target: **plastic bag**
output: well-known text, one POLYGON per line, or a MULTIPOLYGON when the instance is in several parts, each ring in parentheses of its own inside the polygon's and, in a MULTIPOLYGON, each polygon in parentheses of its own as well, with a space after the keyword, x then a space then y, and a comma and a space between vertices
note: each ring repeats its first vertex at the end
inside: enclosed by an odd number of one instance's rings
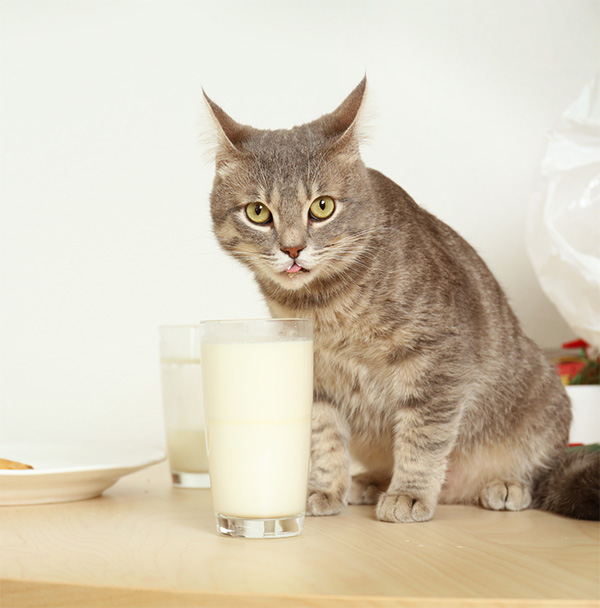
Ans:
POLYGON ((527 233, 528 251, 543 290, 576 334, 600 349, 600 73, 583 90, 577 101, 567 109, 551 133, 541 167, 542 179, 540 195, 530 209, 527 233))

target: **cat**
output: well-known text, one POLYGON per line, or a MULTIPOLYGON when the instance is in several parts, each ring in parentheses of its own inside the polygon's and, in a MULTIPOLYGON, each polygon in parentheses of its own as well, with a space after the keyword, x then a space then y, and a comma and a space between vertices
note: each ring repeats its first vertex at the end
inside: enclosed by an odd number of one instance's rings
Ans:
POLYGON ((204 93, 216 132, 215 175, 209 202, 213 228, 221 247, 251 269, 273 317, 309 317, 314 323, 314 397, 310 479, 306 512, 315 516, 339 514, 347 504, 374 504, 377 519, 388 522, 411 522, 431 520, 438 503, 479 504, 488 509, 516 511, 532 507, 582 519, 599 519, 600 454, 566 453, 571 415, 570 402, 557 373, 537 346, 525 336, 499 284, 474 249, 450 227, 417 205, 403 189, 379 172, 366 167, 360 156, 366 76, 336 110, 309 123, 286 130, 261 130, 238 123, 204 93), (364 470, 350 476, 350 453, 364 470))

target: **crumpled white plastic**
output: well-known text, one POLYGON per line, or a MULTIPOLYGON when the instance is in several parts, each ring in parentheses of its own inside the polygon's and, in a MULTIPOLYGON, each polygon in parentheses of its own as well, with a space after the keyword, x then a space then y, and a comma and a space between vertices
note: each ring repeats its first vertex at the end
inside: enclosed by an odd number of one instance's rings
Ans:
POLYGON ((594 346, 600 349, 600 73, 584 87, 580 96, 564 113, 554 129, 549 135, 547 148, 541 166, 540 192, 529 209, 527 232, 528 252, 543 290, 576 334, 594 346))

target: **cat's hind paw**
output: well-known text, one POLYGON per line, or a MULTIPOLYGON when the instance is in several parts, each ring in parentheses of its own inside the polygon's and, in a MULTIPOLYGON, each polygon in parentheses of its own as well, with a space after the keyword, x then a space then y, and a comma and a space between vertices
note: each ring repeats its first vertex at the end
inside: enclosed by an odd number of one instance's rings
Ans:
POLYGON ((377 504, 380 494, 386 490, 389 485, 390 479, 368 473, 362 473, 353 476, 351 483, 348 502, 352 505, 372 505, 377 504))
POLYGON ((313 516, 325 516, 338 514, 344 509, 345 505, 344 501, 332 493, 325 492, 314 490, 309 490, 307 505, 306 515, 313 516))
POLYGON ((514 482, 494 481, 485 487, 480 494, 480 503, 485 508, 493 510, 502 510, 519 511, 528 508, 532 501, 532 497, 529 488, 523 484, 518 482, 514 482))
POLYGON ((434 514, 435 504, 431 504, 406 494, 389 494, 385 493, 380 496, 376 509, 376 516, 381 521, 396 523, 421 522, 430 520, 434 514))

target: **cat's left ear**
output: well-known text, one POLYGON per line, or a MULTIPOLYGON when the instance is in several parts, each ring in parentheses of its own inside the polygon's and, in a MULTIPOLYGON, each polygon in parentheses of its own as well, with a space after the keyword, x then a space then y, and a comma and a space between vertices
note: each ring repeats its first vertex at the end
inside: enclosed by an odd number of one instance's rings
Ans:
POLYGON ((358 148, 363 134, 361 131, 361 116, 363 112, 365 104, 367 85, 366 74, 363 79, 344 101, 331 113, 322 118, 327 135, 335 140, 334 147, 338 149, 345 148, 352 151, 358 156, 358 148))

